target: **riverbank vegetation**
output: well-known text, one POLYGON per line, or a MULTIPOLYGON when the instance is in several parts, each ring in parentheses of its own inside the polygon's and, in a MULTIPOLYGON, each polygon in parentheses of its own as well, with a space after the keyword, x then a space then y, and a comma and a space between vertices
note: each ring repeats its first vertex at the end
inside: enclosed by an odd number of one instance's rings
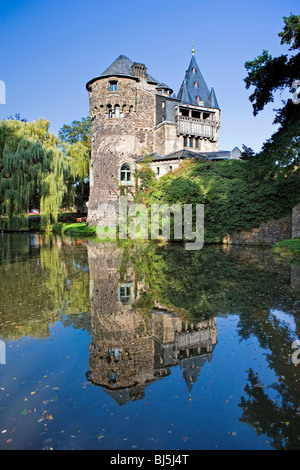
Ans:
POLYGON ((298 264, 299 263, 300 265, 300 238, 295 238, 293 239, 283 240, 277 243, 272 247, 271 252, 274 256, 274 257, 278 259, 283 260, 294 262, 298 264))
POLYGON ((49 122, 44 119, 29 122, 16 116, 15 119, 1 120, 0 125, 0 229, 10 231, 28 230, 29 219, 28 215, 33 209, 40 213, 40 228, 43 229, 57 222, 58 212, 65 208, 69 208, 76 204, 78 210, 82 209, 88 197, 87 192, 90 155, 90 142, 88 136, 84 139, 73 141, 67 138, 67 131, 58 138, 49 132, 49 122))

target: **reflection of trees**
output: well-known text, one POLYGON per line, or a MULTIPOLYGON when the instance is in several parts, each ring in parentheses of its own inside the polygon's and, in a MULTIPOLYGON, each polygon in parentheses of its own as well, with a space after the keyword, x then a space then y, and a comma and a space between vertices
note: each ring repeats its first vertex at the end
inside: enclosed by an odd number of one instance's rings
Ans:
POLYGON ((250 369, 248 379, 249 383, 246 384, 245 391, 248 395, 248 400, 241 396, 241 401, 240 405, 243 410, 241 421, 251 425, 259 435, 266 434, 270 440, 272 438, 271 446, 277 450, 287 449, 300 449, 299 433, 300 423, 300 409, 299 392, 296 385, 297 381, 297 377, 295 372, 293 383, 287 380, 285 376, 281 377, 278 382, 271 387, 279 393, 281 398, 281 405, 278 405, 278 400, 271 399, 266 392, 266 387, 261 383, 257 374, 250 369))
POLYGON ((191 319, 196 319, 204 316, 208 318, 219 313, 223 314, 238 313, 242 315, 241 335, 251 334, 255 328, 251 314, 256 310, 260 315, 268 315, 269 310, 273 308, 281 308, 285 311, 292 312, 298 297, 289 289, 290 278, 289 267, 280 270, 270 269, 264 258, 264 266, 247 260, 241 260, 237 257, 223 252, 222 248, 215 246, 209 246, 197 251, 186 251, 182 245, 175 245, 159 246, 151 244, 141 244, 140 246, 133 245, 131 250, 128 246, 123 252, 123 266, 130 260, 138 273, 140 279, 144 279, 143 287, 140 293, 139 308, 149 311, 157 301, 169 308, 175 308, 185 314, 191 319))
POLYGON ((291 347, 296 335, 287 324, 277 318, 274 312, 278 310, 294 316, 297 331, 298 325, 297 315, 300 305, 299 292, 290 288, 290 267, 276 265, 263 249, 251 249, 243 250, 231 248, 231 253, 225 253, 218 247, 208 247, 196 252, 185 252, 181 246, 172 245, 167 247, 158 247, 152 252, 150 248, 140 259, 144 259, 144 266, 139 266, 140 271, 145 273, 145 282, 138 304, 148 312, 157 301, 171 309, 178 309, 186 314, 191 319, 207 317, 212 314, 239 314, 239 334, 242 340, 247 340, 252 336, 256 337, 260 345, 266 352, 266 357, 270 368, 278 378, 271 386, 266 387, 252 370, 245 388, 248 398, 242 397, 240 405, 243 410, 241 421, 246 422, 260 434, 265 433, 272 441, 271 445, 276 449, 287 448, 300 448, 299 434, 300 398, 298 389, 299 369, 290 361, 291 347))
POLYGON ((48 336, 49 325, 53 324, 58 320, 70 323, 77 328, 87 324, 80 314, 89 311, 89 278, 86 249, 84 246, 62 243, 60 239, 55 240, 51 237, 23 234, 13 235, 5 234, 0 240, 1 255, 0 274, 0 314, 1 338, 5 340, 17 339, 23 336, 29 336, 41 338, 48 336))
MULTIPOLYGON (((291 361, 290 356, 292 352, 291 345, 295 338, 294 333, 286 324, 278 320, 273 312, 262 309, 254 308, 252 312, 245 315, 240 315, 239 333, 243 339, 247 339, 250 335, 254 335, 258 340, 262 348, 266 349, 266 356, 270 369, 274 370, 278 378, 276 382, 267 388, 259 379, 258 374, 254 374, 253 370, 249 372, 248 383, 244 388, 249 398, 241 397, 241 406, 243 413, 241 420, 248 423, 259 433, 265 433, 273 440, 271 445, 276 449, 289 448, 293 449, 300 448, 299 434, 300 424, 300 393, 298 387, 298 383, 300 370, 291 361), (280 405, 276 405, 274 401, 268 395, 268 391, 272 393, 277 392, 277 404, 280 398, 280 405)), ((281 298, 283 311, 293 311, 290 303, 293 299, 286 297, 286 306, 281 298)), ((297 306, 298 300, 294 298, 294 306, 297 306)))
POLYGON ((300 397, 297 384, 300 370, 291 361, 290 356, 293 351, 291 347, 298 329, 297 320, 300 304, 299 293, 290 288, 290 267, 274 266, 270 263, 269 270, 266 262, 265 269, 261 269, 260 265, 253 265, 254 270, 257 274, 256 282, 252 276, 248 276, 249 288, 252 293, 252 303, 247 307, 240 309, 238 329, 240 337, 246 341, 253 335, 265 351, 265 356, 270 369, 275 373, 278 378, 273 384, 267 386, 263 384, 258 374, 250 370, 248 380, 244 390, 249 398, 241 397, 240 405, 243 410, 241 420, 252 426, 258 434, 266 434, 271 441, 271 445, 276 449, 292 449, 299 448, 299 425, 300 397), (276 310, 289 314, 294 318, 296 326, 296 333, 288 324, 276 316, 276 310))

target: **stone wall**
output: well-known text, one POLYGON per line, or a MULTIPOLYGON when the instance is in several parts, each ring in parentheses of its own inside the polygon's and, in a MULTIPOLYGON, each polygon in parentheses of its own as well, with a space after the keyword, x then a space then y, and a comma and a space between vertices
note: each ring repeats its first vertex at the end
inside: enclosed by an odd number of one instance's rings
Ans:
POLYGON ((155 131, 155 140, 154 151, 159 154, 164 155, 171 153, 176 151, 176 124, 169 122, 165 122, 156 126, 155 131))
POLYGON ((294 207, 292 213, 292 238, 300 237, 300 203, 294 207))
POLYGON ((293 216, 289 215, 284 218, 273 220, 267 222, 261 223, 259 227, 255 228, 250 231, 238 231, 234 232, 227 236, 223 238, 223 243, 228 244, 241 244, 264 245, 270 245, 282 240, 291 238, 292 234, 292 217, 293 216))

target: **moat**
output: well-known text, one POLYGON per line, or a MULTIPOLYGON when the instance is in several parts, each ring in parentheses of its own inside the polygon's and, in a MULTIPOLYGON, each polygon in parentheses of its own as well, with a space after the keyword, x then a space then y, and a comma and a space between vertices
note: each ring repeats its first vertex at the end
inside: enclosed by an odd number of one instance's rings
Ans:
POLYGON ((300 353, 297 348, 300 335, 300 266, 284 264, 272 258, 269 248, 209 245, 198 251, 187 251, 179 244, 162 245, 151 242, 100 242, 34 234, 0 234, 0 449, 139 450, 300 449, 300 353))

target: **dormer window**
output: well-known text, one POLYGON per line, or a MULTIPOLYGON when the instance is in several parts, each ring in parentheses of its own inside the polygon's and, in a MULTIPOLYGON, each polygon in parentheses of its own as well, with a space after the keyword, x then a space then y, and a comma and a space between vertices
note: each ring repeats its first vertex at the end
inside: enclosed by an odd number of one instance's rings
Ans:
POLYGON ((111 81, 110 84, 110 91, 113 92, 117 92, 117 81, 111 81))
POLYGON ((193 74, 194 73, 196 73, 196 68, 194 66, 192 69, 193 74))
POLYGON ((198 88, 198 82, 194 82, 195 89, 196 88, 198 88))
POLYGON ((197 96, 196 99, 199 103, 200 100, 200 96, 197 96))

